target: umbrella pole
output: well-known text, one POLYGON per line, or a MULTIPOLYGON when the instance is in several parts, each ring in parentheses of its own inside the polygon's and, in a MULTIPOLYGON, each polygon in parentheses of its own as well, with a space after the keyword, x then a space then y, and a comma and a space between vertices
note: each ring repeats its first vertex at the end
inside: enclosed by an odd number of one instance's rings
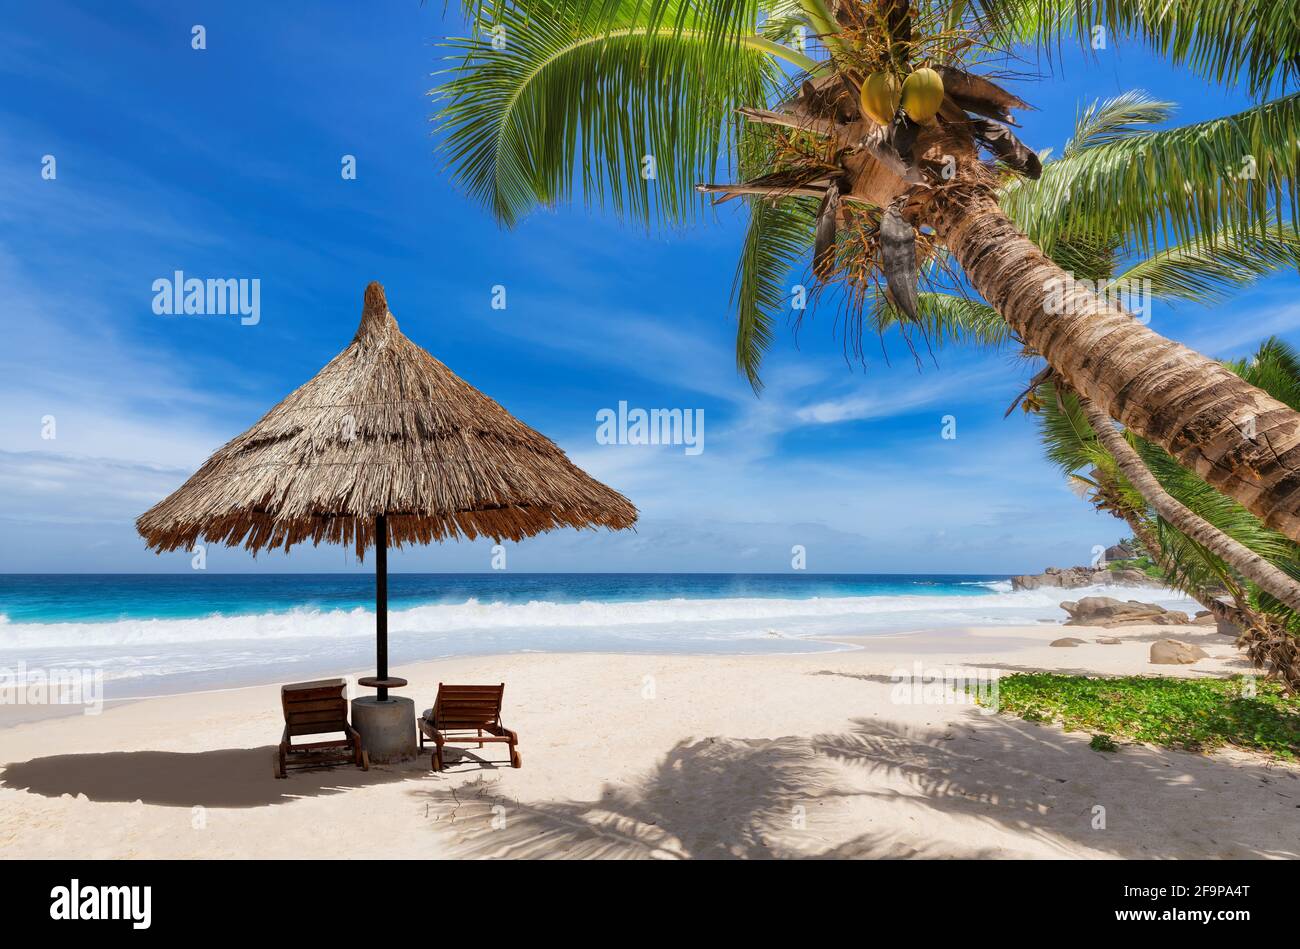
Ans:
MULTIPOLYGON (((377 677, 381 681, 388 679, 387 607, 387 555, 388 537, 386 515, 378 514, 375 520, 376 536, 375 540, 376 596, 377 677)), ((377 700, 383 702, 388 700, 388 686, 378 686, 377 700)))

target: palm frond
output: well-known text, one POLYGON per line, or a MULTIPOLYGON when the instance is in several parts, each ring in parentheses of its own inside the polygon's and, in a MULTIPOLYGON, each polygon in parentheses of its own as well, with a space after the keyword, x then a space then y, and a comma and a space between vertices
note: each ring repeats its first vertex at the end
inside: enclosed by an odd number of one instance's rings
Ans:
POLYGON ((1040 386, 1042 409, 1036 416, 1040 438, 1047 458, 1067 476, 1072 476, 1107 462, 1110 458, 1100 446, 1083 410, 1072 392, 1058 390, 1054 383, 1049 381, 1040 386))
POLYGON ((814 65, 810 59, 757 35, 758 0, 528 0, 501 5, 476 5, 491 22, 480 21, 470 37, 451 40, 444 84, 434 92, 441 104, 435 120, 453 177, 507 226, 536 206, 566 202, 578 187, 586 200, 645 221, 689 221, 703 205, 693 186, 713 178, 722 154, 730 154, 740 128, 737 106, 767 102, 782 74, 773 51, 791 61, 814 65))
POLYGON ((817 198, 787 198, 776 202, 756 197, 750 200, 750 219, 733 286, 733 297, 737 310, 736 356, 738 369, 744 373, 756 393, 762 390, 760 370, 762 360, 773 339, 773 327, 778 317, 790 309, 792 298, 786 280, 795 264, 807 255, 812 245, 818 205, 817 198))
POLYGON ((1264 341, 1251 359, 1226 363, 1227 367, 1251 384, 1293 408, 1300 409, 1300 355, 1288 344, 1275 336, 1264 341))
POLYGON ((1100 28, 1109 47, 1127 36, 1143 40, 1160 55, 1214 82, 1234 83, 1244 75, 1253 94, 1264 93, 1273 88, 1283 88, 1300 73, 1300 20, 1293 0, 1073 0, 1004 0, 1000 23, 1012 23, 1012 28, 1000 34, 1002 43, 1018 40, 1037 44, 1049 53, 1064 39, 1076 39, 1089 47, 1100 28))
POLYGON ((1177 128, 1120 135, 1047 164, 1040 179, 1011 181, 1002 191, 999 202, 1011 218, 1049 254, 1063 233, 1106 238, 1118 234, 1128 235, 1140 252, 1147 253, 1170 242, 1209 241, 1210 234, 1261 235, 1276 218, 1300 219, 1297 179, 1300 174, 1300 96, 1299 92, 1231 116, 1177 128), (1290 215, 1279 214, 1279 206, 1289 207, 1290 215))
POLYGON ((1256 280, 1281 270, 1300 268, 1300 232, 1290 222, 1271 225, 1264 233, 1234 234, 1222 229, 1213 234, 1163 250, 1130 266, 1116 276, 1116 282, 1131 286, 1149 286, 1151 294, 1159 298, 1180 299, 1207 305, 1219 302, 1256 280))
POLYGON ((1107 100, 1095 100, 1077 116, 1073 135, 1063 150, 1062 157, 1067 157, 1085 149, 1106 145, 1126 138, 1136 132, 1169 121, 1177 108, 1174 103, 1154 99, 1141 90, 1132 90, 1107 100))
POLYGON ((802 36, 807 42, 812 39, 814 32, 810 27, 809 19, 800 0, 768 0, 760 6, 764 17, 760 31, 761 35, 778 42, 794 45, 801 36, 798 29, 803 28, 802 36))
POLYGON ((1068 234, 1053 240, 1050 256, 1059 266, 1077 279, 1094 281, 1099 283, 1110 280, 1114 272, 1117 254, 1122 244, 1120 235, 1068 234))
POLYGON ((1162 519, 1157 517, 1150 520, 1150 529, 1155 535, 1160 548, 1163 584, 1198 598, 1213 596, 1229 584, 1240 583, 1224 562, 1162 519))
POLYGON ((1234 500, 1221 493, 1179 464, 1159 447, 1140 439, 1133 438, 1137 451, 1165 490, 1201 518, 1271 562, 1279 564, 1296 558, 1297 546, 1284 536, 1264 526, 1261 521, 1234 500))
MULTIPOLYGON (((1160 543, 1165 583, 1203 599, 1227 583, 1241 585, 1241 579, 1219 558, 1154 514, 1144 496, 1126 479, 1113 458, 1101 446, 1073 393, 1063 392, 1059 401, 1051 381, 1041 386, 1042 398, 1038 418, 1039 432, 1048 458, 1074 482, 1091 488, 1093 502, 1120 517, 1136 517, 1149 523, 1160 543)), ((1297 548, 1287 538, 1264 527, 1257 518, 1180 465, 1162 449, 1130 434, 1129 440, 1165 490, 1201 518, 1280 567, 1296 560, 1297 548)))
POLYGON ((903 328, 918 326, 932 344, 941 345, 946 342, 978 345, 996 349, 1006 344, 1011 338, 1011 330, 1001 314, 984 302, 953 293, 937 292, 920 292, 917 298, 917 319, 913 320, 887 300, 883 295, 879 295, 874 310, 874 320, 877 330, 882 332, 892 326, 903 328))
MULTIPOLYGON (((1167 584, 1202 598, 1227 585, 1248 586, 1219 558, 1154 514, 1145 498, 1125 478, 1112 457, 1100 445, 1073 392, 1062 392, 1059 401, 1052 381, 1040 386, 1041 406, 1036 417, 1046 456, 1073 481, 1091 489, 1093 501, 1120 516, 1134 516, 1148 522, 1158 535, 1167 584)), ((1283 535, 1264 526, 1254 515, 1183 467, 1159 447, 1130 433, 1127 437, 1163 488, 1196 515, 1288 573, 1300 570, 1300 548, 1283 535)), ((1258 367, 1275 381, 1290 370, 1291 376, 1278 390, 1300 390, 1300 358, 1286 346, 1270 340, 1247 368, 1258 367)), ((1275 604, 1265 608, 1276 613, 1275 604)))

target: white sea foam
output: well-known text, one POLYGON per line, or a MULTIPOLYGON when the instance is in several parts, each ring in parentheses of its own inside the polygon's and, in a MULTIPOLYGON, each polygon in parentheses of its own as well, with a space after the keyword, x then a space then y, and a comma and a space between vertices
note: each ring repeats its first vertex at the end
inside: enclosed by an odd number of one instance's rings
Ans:
MULTIPOLYGON (((498 644, 509 640, 509 648, 547 649, 551 636, 561 633, 566 640, 589 638, 597 649, 607 639, 716 639, 798 637, 906 629, 1023 623, 1064 618, 1058 602, 1091 594, 1127 596, 1113 587, 1011 591, 1006 580, 981 584, 991 592, 973 596, 918 595, 793 598, 737 598, 515 603, 469 600, 456 604, 430 604, 389 611, 390 635, 418 634, 425 639, 488 632, 498 644)), ((373 637, 374 611, 359 608, 351 610, 296 609, 283 612, 182 619, 129 619, 100 622, 14 623, 0 615, 0 650, 177 646, 219 643, 270 644, 307 637, 327 641, 368 640, 373 637)), ((1175 591, 1147 589, 1130 593, 1172 608, 1188 609, 1192 604, 1175 591)))
MULTIPOLYGON (((389 611, 389 653, 392 664, 460 655, 589 651, 692 654, 809 652, 850 647, 835 643, 835 637, 968 626, 1020 625, 1065 619, 1058 602, 1091 594, 1134 597, 1189 611, 1196 605, 1170 590, 1097 588, 1011 592, 1004 580, 972 585, 970 595, 912 594, 806 598, 669 598, 657 600, 511 603, 470 600, 458 603, 425 604, 389 611)), ((228 686, 242 682, 308 679, 371 667, 374 660, 374 613, 367 609, 327 610, 299 609, 250 615, 214 615, 198 619, 127 619, 99 622, 23 623, 0 616, 0 670, 24 663, 30 667, 93 667, 103 673, 107 699, 228 686)))
POLYGON ((1013 587, 1010 580, 997 580, 995 581, 962 581, 957 585, 964 586, 976 586, 981 587, 1001 593, 1009 593, 1013 591, 1013 587))

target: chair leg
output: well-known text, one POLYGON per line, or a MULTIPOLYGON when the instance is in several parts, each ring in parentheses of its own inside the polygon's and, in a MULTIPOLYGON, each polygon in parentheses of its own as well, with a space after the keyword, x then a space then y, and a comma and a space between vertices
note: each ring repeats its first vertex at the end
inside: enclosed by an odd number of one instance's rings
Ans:
MULTIPOLYGON (((480 739, 483 734, 482 728, 477 728, 477 735, 480 739)), ((481 750, 484 746, 483 742, 480 741, 477 746, 481 750)))
POLYGON ((434 740, 435 748, 431 758, 431 762, 432 770, 436 772, 442 772, 444 764, 442 751, 443 743, 435 736, 434 740))
POLYGON ((522 767, 522 757, 517 747, 517 736, 514 732, 509 732, 510 741, 509 744, 511 767, 517 769, 522 767))
POLYGON ((344 730, 348 741, 348 747, 352 754, 354 764, 364 770, 369 770, 368 756, 367 756, 359 733, 353 728, 349 726, 344 730))

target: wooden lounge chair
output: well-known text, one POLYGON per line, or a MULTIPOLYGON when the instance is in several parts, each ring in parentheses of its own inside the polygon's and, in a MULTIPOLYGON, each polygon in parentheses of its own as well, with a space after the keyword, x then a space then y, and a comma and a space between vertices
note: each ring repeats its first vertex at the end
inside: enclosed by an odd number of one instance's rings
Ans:
POLYGON ((351 763, 368 771, 369 760, 356 730, 349 723, 345 681, 341 678, 283 685, 281 692, 285 726, 275 763, 276 778, 286 778, 289 768, 311 768, 351 763), (344 738, 310 742, 294 745, 292 739, 298 736, 340 732, 344 738))
POLYGON ((504 689, 504 685, 449 685, 440 683, 433 708, 425 711, 419 722, 421 750, 425 747, 425 737, 433 741, 435 747, 431 757, 433 771, 442 771, 444 764, 442 750, 445 743, 477 744, 480 749, 486 743, 505 743, 509 745, 511 767, 520 769, 522 758, 517 748, 518 738, 516 733, 503 727, 500 716, 504 689))

